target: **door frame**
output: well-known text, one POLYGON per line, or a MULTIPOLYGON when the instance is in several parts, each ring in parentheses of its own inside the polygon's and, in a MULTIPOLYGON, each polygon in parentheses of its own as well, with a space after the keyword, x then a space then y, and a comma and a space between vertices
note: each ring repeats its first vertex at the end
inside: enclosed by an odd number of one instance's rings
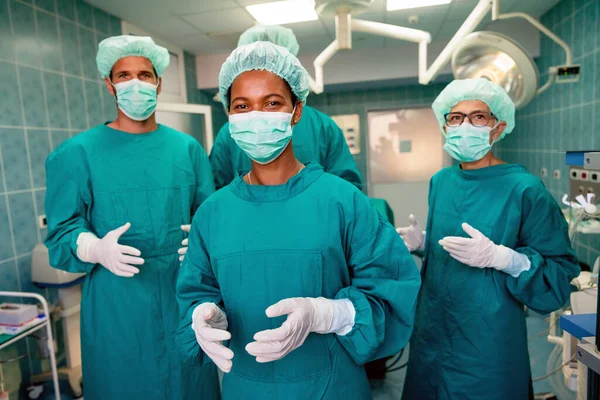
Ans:
POLYGON ((210 153, 214 143, 214 139, 212 117, 212 107, 208 105, 189 104, 179 103, 171 103, 159 102, 156 109, 157 111, 181 113, 194 114, 199 114, 204 116, 204 148, 208 155, 210 153))

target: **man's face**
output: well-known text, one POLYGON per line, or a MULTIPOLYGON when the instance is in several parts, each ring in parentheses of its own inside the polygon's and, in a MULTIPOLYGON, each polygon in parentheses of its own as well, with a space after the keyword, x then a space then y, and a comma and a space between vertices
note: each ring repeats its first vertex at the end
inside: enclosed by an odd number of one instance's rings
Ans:
POLYGON ((106 85, 113 96, 115 95, 114 87, 111 84, 111 80, 114 85, 119 83, 128 81, 132 79, 137 79, 143 82, 147 82, 156 85, 158 82, 157 94, 160 94, 161 87, 161 83, 156 75, 155 70, 151 62, 147 58, 138 56, 130 56, 119 59, 113 66, 110 77, 105 78, 106 85))

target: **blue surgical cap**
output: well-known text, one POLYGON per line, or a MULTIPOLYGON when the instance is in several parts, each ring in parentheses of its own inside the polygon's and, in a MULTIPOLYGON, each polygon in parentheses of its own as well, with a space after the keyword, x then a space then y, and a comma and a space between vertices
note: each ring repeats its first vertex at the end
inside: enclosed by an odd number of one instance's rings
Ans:
POLYGON ((291 29, 282 26, 274 25, 269 25, 265 26, 261 25, 257 25, 245 31, 240 37, 238 42, 238 46, 244 45, 259 41, 267 41, 286 48, 295 56, 297 56, 299 49, 299 45, 295 35, 291 29))
POLYGON ((500 139, 512 132, 515 126, 515 107, 514 103, 503 88, 497 84, 483 78, 471 79, 455 80, 446 86, 433 103, 432 107, 443 134, 444 132, 443 127, 445 123, 445 119, 444 115, 450 112, 453 107, 460 102, 466 100, 479 100, 487 104, 490 110, 496 117, 499 122, 502 121, 507 124, 500 139))
POLYGON ((130 56, 138 56, 147 58, 151 62, 155 69, 158 76, 161 76, 169 64, 170 57, 168 50, 155 44, 151 37, 147 37, 124 35, 107 38, 99 43, 96 61, 98 70, 103 78, 108 77, 114 65, 119 59, 130 56))
POLYGON ((241 46, 235 49, 223 64, 219 76, 219 96, 226 109, 229 109, 229 105, 228 92, 232 84, 237 77, 244 72, 254 70, 265 70, 274 73, 288 83, 292 91, 304 104, 309 93, 309 86, 308 73, 297 58, 289 52, 286 48, 274 44, 270 42, 259 41, 253 43, 241 46))

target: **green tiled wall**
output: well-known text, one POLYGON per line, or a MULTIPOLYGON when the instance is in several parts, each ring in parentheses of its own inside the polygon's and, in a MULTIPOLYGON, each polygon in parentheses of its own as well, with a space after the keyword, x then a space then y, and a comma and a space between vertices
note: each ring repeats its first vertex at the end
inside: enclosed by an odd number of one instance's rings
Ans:
MULTIPOLYGON (((95 57, 98 43, 106 37, 121 33, 121 20, 78 0, 32 0, 26 1, 0 0, 0 116, 0 290, 21 291, 35 291, 47 296, 52 302, 56 297, 55 292, 40 290, 30 283, 30 267, 31 253, 35 245, 44 239, 46 231, 37 227, 36 215, 44 215, 45 177, 44 162, 49 152, 66 139, 88 128, 116 117, 114 101, 105 88, 96 68, 95 57)), ((0 355, 2 359, 29 351, 31 356, 21 362, 21 371, 39 371, 37 344, 30 339, 10 348, 0 355)), ((2 365, 5 378, 13 390, 19 383, 19 371, 16 365, 2 365)))
MULTIPOLYGON (((549 171, 549 176, 541 179, 558 202, 569 189, 569 169, 565 163, 565 150, 599 149, 600 145, 600 30, 597 23, 600 17, 600 0, 563 0, 542 17, 542 22, 566 42, 572 48, 574 61, 582 66, 580 83, 554 85, 517 114, 516 130, 498 144, 498 153, 504 160, 524 165, 530 172, 539 176, 543 166, 549 171), (557 169, 562 172, 559 180, 553 179, 552 172, 557 169)), ((548 66, 564 64, 565 60, 565 51, 546 37, 542 36, 540 57, 536 61, 541 74, 541 83, 546 82, 548 66)), ((575 239, 575 248, 580 259, 590 265, 600 254, 600 235, 579 235, 575 239)))

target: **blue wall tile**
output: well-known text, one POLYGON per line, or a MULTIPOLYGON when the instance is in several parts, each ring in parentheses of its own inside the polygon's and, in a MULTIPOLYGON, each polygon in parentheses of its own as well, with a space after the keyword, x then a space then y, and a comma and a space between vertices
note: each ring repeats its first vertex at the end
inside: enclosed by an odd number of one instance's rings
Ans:
POLYGON ((19 94, 16 67, 14 64, 6 62, 0 62, 0 93, 2 93, 3 99, 0 103, 0 125, 17 126, 22 126, 23 124, 20 100, 19 99, 19 94))
POLYGON ((69 139, 70 135, 68 131, 61 131, 53 130, 51 131, 51 135, 52 143, 51 150, 53 150, 66 140, 69 139))
POLYGON ((0 129, 0 144, 2 151, 2 158, 6 180, 5 184, 8 191, 22 190, 31 188, 29 172, 29 167, 27 159, 27 151, 24 131, 21 129, 0 129))
POLYGON ((0 261, 5 260, 11 258, 15 256, 12 243, 10 230, 9 217, 6 201, 8 196, 3 194, 0 197, 0 261))
POLYGON ((62 55, 63 59, 64 71, 69 74, 81 76, 81 66, 80 55, 76 25, 70 22, 61 19, 59 23, 60 28, 61 46, 62 55))
POLYGON ((62 72, 62 61, 61 57, 58 30, 58 22, 56 16, 48 14, 44 12, 36 11, 37 24, 38 28, 37 33, 38 39, 39 56, 41 60, 41 66, 46 69, 62 72))
POLYGON ((121 20, 116 17, 109 15, 109 22, 110 32, 109 32, 111 36, 115 36, 122 35, 122 31, 121 20))
POLYGON ((94 28, 96 31, 101 32, 107 34, 109 33, 109 14, 95 7, 93 10, 94 28))
POLYGON ((12 0, 10 4, 11 19, 14 33, 14 42, 16 53, 16 58, 18 62, 33 66, 40 66, 39 62, 37 42, 35 29, 33 8, 29 6, 12 0))
POLYGON ((67 98, 71 127, 72 129, 83 130, 88 128, 85 103, 82 80, 77 78, 67 77, 66 80, 67 98))
POLYGON ((100 89, 106 90, 104 83, 100 84, 96 82, 86 81, 85 86, 87 105, 89 124, 91 127, 100 124, 104 123, 103 110, 100 89))
POLYGON ((34 188, 46 187, 45 164, 45 160, 50 153, 50 145, 49 130, 27 130, 27 135, 33 181, 34 188))
POLYGON ((75 13, 75 0, 56 0, 57 6, 58 15, 67 19, 74 22, 76 20, 75 13))
POLYGON ((12 261, 0 262, 0 291, 17 291, 19 290, 16 260, 10 260, 12 261))
POLYGON ((78 30, 79 34, 80 50, 81 60, 83 71, 83 76, 90 78, 98 76, 97 68, 96 63, 96 56, 97 52, 96 47, 96 40, 93 31, 89 30, 79 27, 78 30))
POLYGON ((19 67, 19 79, 24 111, 25 109, 25 120, 27 126, 36 127, 43 127, 48 125, 47 121, 46 104, 44 98, 44 94, 42 90, 42 78, 40 70, 26 67, 19 67))
POLYGON ((10 194, 9 196, 10 211, 13 227, 15 227, 13 232, 15 239, 15 246, 18 254, 30 253, 38 242, 37 219, 33 203, 33 197, 31 192, 26 193, 10 194))
POLYGON ((13 38, 11 33, 10 26, 8 7, 8 0, 0 0, 0 60, 7 60, 11 61, 14 59, 13 48, 13 38))
POLYGON ((36 6, 48 11, 52 13, 56 13, 55 1, 53 0, 34 0, 34 2, 36 6))
POLYGON ((78 24, 84 26, 88 27, 93 28, 93 10, 92 6, 82 1, 76 1, 75 7, 76 11, 77 19, 78 24))
POLYGON ((67 113, 67 108, 65 94, 65 89, 62 75, 47 72, 43 72, 43 77, 45 85, 46 95, 50 125, 52 128, 67 129, 69 125, 67 113))

